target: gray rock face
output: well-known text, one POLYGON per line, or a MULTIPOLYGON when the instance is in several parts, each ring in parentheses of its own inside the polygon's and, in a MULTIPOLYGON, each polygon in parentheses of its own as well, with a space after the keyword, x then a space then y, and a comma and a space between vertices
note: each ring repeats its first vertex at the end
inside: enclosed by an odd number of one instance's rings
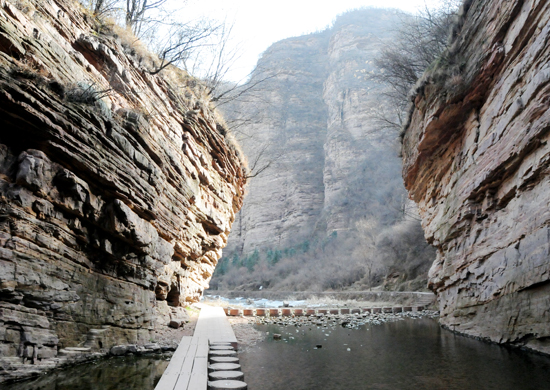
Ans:
MULTIPOLYGON (((260 93, 262 97, 251 117, 258 118, 256 123, 246 124, 241 130, 244 134, 241 143, 250 160, 266 147, 263 160, 271 163, 268 169, 251 180, 246 201, 237 219, 226 253, 239 252, 250 253, 257 248, 286 248, 308 239, 317 232, 327 236, 336 231, 345 233, 359 218, 356 212, 363 207, 361 197, 368 174, 363 171, 365 160, 378 152, 395 167, 388 175, 398 177, 399 161, 393 147, 377 129, 368 110, 379 104, 378 85, 364 77, 375 68, 372 61, 389 33, 396 16, 393 12, 371 10, 357 14, 352 13, 337 22, 333 28, 322 32, 284 40, 276 43, 266 51, 258 63, 257 69, 273 69, 277 75, 262 86, 260 93)), ((243 107, 225 107, 226 116, 231 117, 233 111, 243 111, 243 107)))
POLYGON ((326 48, 328 43, 327 35, 314 35, 289 39, 273 45, 264 55, 258 64, 259 68, 275 66, 280 75, 262 85, 262 100, 257 107, 248 107, 246 101, 239 109, 232 106, 224 108, 226 116, 231 116, 232 111, 255 110, 254 117, 261 116, 257 123, 247 124, 241 131, 254 137, 242 137, 241 144, 246 153, 250 152, 249 160, 253 160, 261 150, 266 150, 259 164, 272 164, 261 175, 251 180, 247 195, 248 199, 237 219, 228 253, 238 248, 248 253, 261 246, 286 246, 305 238, 313 233, 323 207, 323 178, 324 158, 323 145, 326 128, 327 109, 322 99, 323 84, 325 79, 326 48))
POLYGON ((223 134, 197 81, 174 69, 161 76, 153 76, 146 70, 151 64, 110 32, 94 33, 90 19, 82 14, 76 2, 65 0, 31 2, 21 11, 11 2, 1 0, 0 7, 0 109, 1 126, 0 139, 0 381, 60 365, 72 356, 109 351, 115 345, 148 343, 155 326, 167 326, 170 320, 183 318, 178 307, 197 300, 208 283, 242 201, 246 179, 243 164, 234 145, 223 134))
POLYGON ((550 112, 547 107, 550 96, 548 69, 550 54, 548 39, 550 27, 550 4, 543 2, 506 1, 470 1, 457 39, 452 48, 448 65, 461 64, 461 75, 451 75, 443 68, 427 75, 416 96, 403 146, 405 184, 411 196, 419 205, 426 235, 438 250, 438 256, 430 271, 430 286, 438 295, 442 324, 456 331, 502 343, 508 343, 550 353, 550 287, 549 234, 550 216, 547 209, 550 191, 548 169, 550 112))
POLYGON ((277 42, 264 53, 252 78, 252 85, 267 74, 272 76, 259 86, 253 99, 221 106, 228 121, 243 125, 235 131, 255 173, 260 173, 251 178, 246 201, 238 215, 222 260, 212 284, 215 289, 255 291, 263 288, 282 291, 316 291, 348 289, 363 290, 383 284, 386 289, 420 289, 426 286, 427 271, 435 255, 424 239, 420 224, 405 213, 406 192, 402 182, 397 133, 384 129, 376 115, 385 102, 381 87, 371 75, 382 70, 373 62, 400 19, 393 10, 364 9, 350 12, 338 17, 332 27, 321 32, 277 42))

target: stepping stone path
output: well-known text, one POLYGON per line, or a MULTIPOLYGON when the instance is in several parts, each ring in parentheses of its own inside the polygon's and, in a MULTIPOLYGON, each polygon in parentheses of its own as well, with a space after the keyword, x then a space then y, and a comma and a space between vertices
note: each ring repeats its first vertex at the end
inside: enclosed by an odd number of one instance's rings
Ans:
POLYGON ((210 363, 238 363, 239 361, 240 360, 236 357, 221 357, 213 356, 209 358, 210 363))
POLYGON ((233 350, 233 347, 230 345, 211 345, 210 348, 210 350, 233 350))
POLYGON ((212 381, 219 380, 242 380, 244 379, 244 375, 242 372, 238 371, 214 371, 209 374, 209 379, 214 380, 212 381))
POLYGON ((244 381, 244 374, 240 370, 241 366, 238 362, 237 354, 232 345, 228 343, 215 343, 210 345, 208 356, 209 363, 208 368, 209 373, 208 390, 247 390, 247 385, 244 381))
MULTIPOLYGON (((243 381, 244 375, 240 370, 240 366, 236 351, 237 345, 237 340, 222 308, 203 305, 192 337, 183 337, 160 380, 154 390, 224 390, 234 389, 247 390, 247 384, 243 381)), ((66 348, 67 353, 81 353, 66 348)))
POLYGON ((240 364, 236 363, 212 363, 214 364, 210 364, 208 368, 209 372, 216 371, 239 371, 241 368, 240 364))
POLYGON ((237 353, 233 350, 212 350, 212 348, 209 352, 209 356, 225 357, 230 356, 237 356, 237 353))
POLYGON ((233 380, 220 380, 218 381, 212 381, 208 383, 208 390, 245 390, 247 389, 247 385, 245 382, 233 380))

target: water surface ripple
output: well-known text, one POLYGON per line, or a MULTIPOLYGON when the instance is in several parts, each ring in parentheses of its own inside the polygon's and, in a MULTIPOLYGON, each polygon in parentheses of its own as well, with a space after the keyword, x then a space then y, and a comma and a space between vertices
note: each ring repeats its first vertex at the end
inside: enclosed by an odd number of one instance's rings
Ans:
POLYGON ((438 390, 468 389, 529 390, 550 389, 550 358, 527 352, 486 343, 454 334, 440 328, 436 321, 429 319, 408 319, 374 326, 362 326, 358 329, 334 328, 302 327, 270 325, 256 325, 258 329, 269 334, 264 341, 240 354, 240 361, 250 390, 297 390, 366 389, 417 390, 421 389, 438 390), (273 340, 272 333, 281 333, 283 340, 278 341, 273 340), (315 350, 316 345, 323 346, 315 350))

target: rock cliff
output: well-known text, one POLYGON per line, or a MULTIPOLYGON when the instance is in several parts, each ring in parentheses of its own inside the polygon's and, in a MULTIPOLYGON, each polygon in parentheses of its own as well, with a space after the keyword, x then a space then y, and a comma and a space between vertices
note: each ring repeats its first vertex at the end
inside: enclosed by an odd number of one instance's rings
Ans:
POLYGON ((289 39, 270 47, 258 63, 258 68, 276 68, 279 75, 260 84, 262 100, 257 108, 251 108, 248 102, 236 102, 228 107, 221 107, 228 119, 235 113, 252 109, 258 110, 251 115, 254 121, 236 130, 248 135, 239 141, 252 160, 260 150, 266 149, 259 164, 271 164, 269 168, 258 177, 252 179, 245 204, 237 219, 228 250, 235 248, 248 252, 265 245, 282 246, 293 244, 313 233, 323 205, 323 141, 326 130, 327 111, 322 98, 325 69, 327 34, 314 35, 289 39))
POLYGON ((149 342, 155 326, 166 325, 178 307, 197 300, 208 283, 242 201, 246 176, 240 153, 209 104, 209 98, 199 83, 174 67, 154 76, 149 72, 155 60, 115 26, 103 26, 87 15, 77 2, 68 0, 0 1, 0 308, 0 381, 53 367, 72 354, 105 351, 116 344, 149 342))
POLYGON ((550 353, 550 215, 548 208, 550 189, 549 161, 550 99, 550 4, 546 1, 519 1, 474 0, 465 2, 463 16, 456 28, 456 37, 448 52, 424 77, 415 94, 409 124, 404 135, 403 145, 405 186, 419 206, 427 239, 437 248, 438 256, 430 271, 430 288, 438 294, 442 324, 458 332, 502 343, 508 343, 550 353))
MULTIPOLYGON (((395 134, 381 129, 373 114, 384 100, 380 95, 381 86, 369 76, 378 70, 373 61, 390 38, 401 16, 395 10, 363 9, 340 15, 331 27, 321 32, 290 38, 273 44, 260 58, 252 80, 259 80, 267 74, 271 76, 257 87, 254 98, 222 106, 227 118, 232 119, 236 113, 245 113, 236 132, 252 167, 259 156, 257 167, 269 165, 267 169, 251 179, 246 200, 238 216, 218 272, 224 271, 226 265, 234 270, 234 275, 220 279, 224 289, 250 283, 251 288, 278 286, 287 290, 345 288, 364 278, 365 286, 380 284, 384 275, 390 274, 395 263, 400 262, 398 276, 401 282, 425 275, 435 255, 425 242, 418 222, 404 219, 401 206, 406 195, 401 176, 401 165, 395 134), (394 227, 415 239, 403 246, 394 239, 400 232, 391 231, 394 227), (334 261, 335 257, 342 258, 341 267, 334 261), (237 272, 240 265, 249 268, 237 272)), ((423 279, 415 288, 426 286, 423 279)))
MULTIPOLYGON (((251 114, 256 121, 240 128, 248 137, 243 137, 241 144, 251 158, 263 147, 268 147, 262 160, 271 163, 269 169, 251 181, 247 199, 238 219, 228 249, 238 244, 245 253, 263 247, 288 247, 311 237, 316 228, 328 233, 349 228, 349 215, 359 199, 353 199, 350 206, 350 180, 354 169, 369 155, 365 152, 380 135, 373 134, 375 126, 368 114, 368 109, 376 98, 375 83, 357 78, 373 70, 372 61, 382 45, 381 41, 390 35, 388 31, 397 18, 394 11, 366 10, 340 17, 334 26, 322 32, 291 38, 275 43, 261 56, 256 69, 270 69, 276 76, 259 86, 261 98, 259 112, 251 114)), ((386 144, 383 153, 398 165, 397 153, 386 144)), ((233 111, 245 111, 230 107, 225 115, 231 117, 233 111)))

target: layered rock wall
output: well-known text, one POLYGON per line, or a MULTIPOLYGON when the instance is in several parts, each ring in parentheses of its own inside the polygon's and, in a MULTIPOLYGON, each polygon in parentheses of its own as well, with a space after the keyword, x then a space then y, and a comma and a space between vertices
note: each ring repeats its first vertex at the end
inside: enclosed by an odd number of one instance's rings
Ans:
POLYGON ((550 353, 550 215, 548 208, 550 189, 549 161, 550 119, 550 5, 547 1, 527 0, 495 1, 475 0, 465 2, 464 14, 457 28, 458 35, 449 51, 435 68, 426 75, 415 96, 410 121, 403 140, 405 185, 419 206, 427 239, 438 249, 438 256, 430 271, 430 287, 438 294, 442 324, 458 332, 550 353))
POLYGON ((310 239, 316 234, 327 236, 335 232, 345 234, 362 215, 359 210, 374 206, 372 199, 365 200, 370 190, 371 167, 373 156, 378 153, 380 176, 385 177, 384 181, 399 180, 399 163, 398 154, 373 119, 372 111, 380 104, 379 85, 367 77, 378 68, 372 62, 390 36, 398 18, 396 12, 389 10, 363 9, 340 16, 332 27, 320 32, 284 40, 273 44, 262 56, 256 68, 263 73, 253 77, 261 78, 267 69, 275 75, 259 86, 256 112, 251 112, 250 101, 245 101, 246 107, 234 107, 238 102, 222 107, 229 110, 225 116, 232 117, 233 113, 249 111, 250 121, 241 126, 241 144, 252 161, 259 150, 265 150, 259 165, 269 163, 269 168, 251 180, 247 198, 232 233, 227 253, 234 252, 249 254, 260 248, 286 248, 310 239))
MULTIPOLYGON (((222 107, 227 117, 231 117, 233 113, 254 111, 246 117, 248 122, 237 130, 242 134, 240 142, 249 158, 251 167, 257 164, 257 170, 269 166, 260 176, 251 179, 246 201, 237 219, 227 251, 233 251, 249 253, 264 246, 287 246, 309 237, 314 230, 323 206, 323 171, 324 163, 323 142, 326 131, 327 110, 322 99, 323 85, 326 73, 326 49, 328 42, 328 34, 313 34, 307 36, 292 38, 274 44, 265 53, 258 63, 257 69, 271 69, 277 75, 258 85, 260 99, 253 108, 247 99, 243 102, 237 101, 222 107), (254 164, 255 158, 259 158, 258 163, 254 164)), ((255 78, 260 79, 265 75, 259 73, 255 78)))
POLYGON ((246 176, 240 153, 209 106, 209 98, 196 80, 173 68, 152 76, 153 59, 136 43, 95 22, 73 0, 0 1, 0 381, 55 366, 79 346, 90 352, 106 351, 115 344, 149 342, 154 326, 167 325, 173 308, 198 300, 208 283, 242 201, 246 176))

